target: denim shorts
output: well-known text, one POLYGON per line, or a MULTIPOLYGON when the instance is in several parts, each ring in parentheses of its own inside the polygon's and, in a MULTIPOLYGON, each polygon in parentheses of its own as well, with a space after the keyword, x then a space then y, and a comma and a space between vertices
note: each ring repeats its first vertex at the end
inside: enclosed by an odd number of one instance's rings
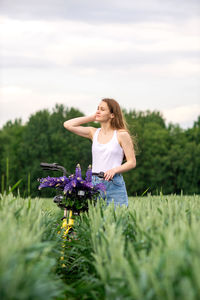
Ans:
POLYGON ((107 205, 109 205, 113 200, 114 202, 114 207, 123 205, 128 206, 128 197, 124 180, 122 175, 120 174, 115 174, 115 175, 112 180, 113 181, 108 181, 100 178, 97 176, 92 176, 92 181, 93 185, 100 183, 102 183, 105 185, 106 189, 106 193, 101 191, 100 194, 100 195, 103 199, 107 201, 107 205))

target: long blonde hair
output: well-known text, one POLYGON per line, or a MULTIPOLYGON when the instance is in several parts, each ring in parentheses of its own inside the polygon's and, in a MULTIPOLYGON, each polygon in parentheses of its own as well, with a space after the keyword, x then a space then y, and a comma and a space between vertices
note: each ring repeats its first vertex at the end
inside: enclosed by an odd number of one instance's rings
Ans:
POLYGON ((122 111, 119 104, 116 100, 109 98, 105 98, 101 100, 105 102, 106 102, 110 111, 110 113, 112 113, 114 114, 114 118, 111 119, 111 128, 115 130, 116 129, 123 129, 123 130, 128 132, 131 138, 133 144, 133 148, 135 149, 137 148, 136 137, 131 134, 128 128, 128 125, 126 121, 122 111))
POLYGON ((112 129, 123 129, 127 131, 128 131, 128 129, 126 121, 124 117, 121 109, 119 104, 116 100, 108 98, 105 98, 101 100, 105 102, 106 102, 108 106, 110 113, 112 113, 114 114, 114 118, 111 119, 111 125, 112 129))

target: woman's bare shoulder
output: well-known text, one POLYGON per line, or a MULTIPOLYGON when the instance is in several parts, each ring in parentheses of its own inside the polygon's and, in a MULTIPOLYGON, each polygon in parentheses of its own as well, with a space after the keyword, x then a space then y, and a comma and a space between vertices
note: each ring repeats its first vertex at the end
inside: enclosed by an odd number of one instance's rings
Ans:
POLYGON ((117 134, 120 138, 120 136, 122 137, 126 136, 124 137, 129 136, 129 134, 127 130, 125 129, 119 129, 117 130, 117 134))
POLYGON ((120 133, 121 132, 127 132, 127 133, 129 132, 125 129, 119 129, 116 131, 120 133))
POLYGON ((96 131, 98 128, 92 127, 90 127, 90 131, 91 135, 90 133, 91 137, 91 140, 93 140, 94 135, 96 131))
POLYGON ((125 129, 118 129, 117 131, 117 135, 118 141, 120 145, 121 147, 124 140, 125 142, 129 137, 130 136, 127 130, 125 129))

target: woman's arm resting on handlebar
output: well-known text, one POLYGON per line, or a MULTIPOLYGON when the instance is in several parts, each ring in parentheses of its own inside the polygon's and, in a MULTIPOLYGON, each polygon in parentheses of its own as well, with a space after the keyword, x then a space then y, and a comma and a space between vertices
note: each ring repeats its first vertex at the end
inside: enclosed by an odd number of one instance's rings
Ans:
POLYGON ((130 135, 126 132, 120 132, 119 137, 120 139, 120 143, 124 151, 124 153, 126 157, 126 162, 120 166, 114 168, 105 172, 104 176, 105 180, 107 180, 112 179, 114 175, 118 173, 122 173, 132 169, 136 167, 136 161, 134 149, 131 139, 130 135))
POLYGON ((81 126, 79 125, 84 124, 90 122, 94 122, 96 119, 96 114, 94 114, 94 115, 82 117, 75 118, 64 122, 63 126, 68 130, 80 136, 85 137, 91 139, 92 139, 93 135, 93 131, 96 129, 93 127, 87 127, 81 126))

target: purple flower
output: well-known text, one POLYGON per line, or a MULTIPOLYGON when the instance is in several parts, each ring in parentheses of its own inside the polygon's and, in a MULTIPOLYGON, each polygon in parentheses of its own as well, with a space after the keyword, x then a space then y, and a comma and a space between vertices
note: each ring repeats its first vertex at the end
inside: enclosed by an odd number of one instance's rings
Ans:
POLYGON ((86 182, 92 182, 92 169, 91 165, 89 165, 86 173, 86 182))
POLYGON ((77 180, 75 179, 74 178, 71 182, 71 186, 74 188, 75 188, 77 184, 77 180))
POLYGON ((92 182, 88 182, 85 180, 81 185, 81 189, 86 190, 84 191, 88 191, 88 192, 93 190, 93 186, 92 182))
POLYGON ((76 201, 80 201, 79 197, 76 195, 80 195, 79 191, 82 191, 81 195, 84 195, 84 199, 91 199, 97 194, 101 191, 105 192, 105 187, 103 183, 101 183, 94 185, 92 183, 92 170, 91 165, 89 165, 86 174, 86 178, 82 180, 81 168, 79 164, 77 164, 75 171, 75 175, 73 174, 68 177, 64 176, 60 177, 48 177, 39 179, 40 184, 38 188, 39 189, 41 189, 47 187, 59 188, 62 189, 67 198, 75 199, 76 201))
POLYGON ((71 193, 73 188, 72 187, 71 182, 67 183, 64 187, 64 191, 63 189, 64 194, 70 194, 71 193))
POLYGON ((59 187, 63 188, 67 183, 68 181, 69 183, 69 179, 65 176, 56 178, 57 177, 53 177, 47 176, 49 177, 39 179, 40 184, 38 188, 40 190, 41 188, 50 187, 59 187))
POLYGON ((75 179, 82 180, 82 177, 80 164, 77 164, 75 172, 75 176, 77 178, 75 179))
POLYGON ((98 183, 100 184, 96 184, 94 187, 94 190, 97 191, 101 190, 101 191, 105 192, 106 190, 105 185, 102 183, 98 183))

